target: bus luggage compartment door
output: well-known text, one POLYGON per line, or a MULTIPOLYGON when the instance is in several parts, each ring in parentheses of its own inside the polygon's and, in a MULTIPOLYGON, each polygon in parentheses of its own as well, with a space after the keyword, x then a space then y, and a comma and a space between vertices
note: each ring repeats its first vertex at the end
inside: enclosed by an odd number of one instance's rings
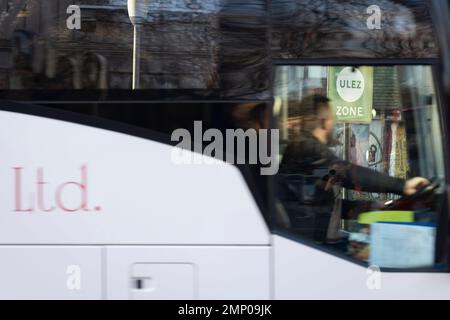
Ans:
POLYGON ((164 246, 106 246, 106 277, 107 299, 209 299, 267 299, 271 298, 270 287, 270 246, 198 246, 194 245, 164 246))

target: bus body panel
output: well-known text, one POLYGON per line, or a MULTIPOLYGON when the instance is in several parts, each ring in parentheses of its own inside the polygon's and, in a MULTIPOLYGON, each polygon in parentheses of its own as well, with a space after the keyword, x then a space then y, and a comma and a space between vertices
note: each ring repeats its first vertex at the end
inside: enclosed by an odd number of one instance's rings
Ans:
MULTIPOLYGON (((119 133, 67 122, 3 111, 0 115, 0 152, 2 156, 0 166, 0 244, 139 244, 228 245, 269 244, 269 231, 254 199, 238 169, 230 164, 178 164, 171 159, 175 147, 119 133)), ((189 151, 185 154, 190 157, 194 154, 189 151)), ((199 155, 201 162, 207 158, 199 155)))
POLYGON ((275 286, 274 291, 275 299, 450 299, 450 278, 447 273, 434 272, 430 273, 423 272, 375 272, 371 269, 348 261, 341 258, 274 234, 273 238, 274 280, 275 286))
POLYGON ((0 280, 1 286, 0 299, 102 299, 102 287, 102 249, 97 246, 0 246, 0 254, 2 263, 0 265, 0 280))

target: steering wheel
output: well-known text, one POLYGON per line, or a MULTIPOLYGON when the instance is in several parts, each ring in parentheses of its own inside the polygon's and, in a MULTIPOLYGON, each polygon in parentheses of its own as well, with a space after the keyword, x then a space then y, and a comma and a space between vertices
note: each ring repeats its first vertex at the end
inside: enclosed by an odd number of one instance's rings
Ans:
POLYGON ((439 188, 441 182, 437 179, 430 179, 430 184, 427 185, 419 189, 415 194, 407 196, 403 196, 396 200, 392 200, 384 203, 384 208, 387 209, 403 208, 408 207, 412 207, 415 202, 420 199, 425 199, 428 197, 433 195, 435 191, 439 188))

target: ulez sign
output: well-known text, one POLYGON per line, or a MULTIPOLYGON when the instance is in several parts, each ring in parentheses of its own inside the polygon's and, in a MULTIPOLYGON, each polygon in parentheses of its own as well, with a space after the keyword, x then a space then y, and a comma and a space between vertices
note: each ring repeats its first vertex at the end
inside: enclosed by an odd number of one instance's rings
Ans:
POLYGON ((352 123, 370 123, 372 120, 373 83, 373 67, 367 67, 329 67, 328 72, 328 96, 331 100, 331 102, 334 112, 335 118, 337 122, 352 123))

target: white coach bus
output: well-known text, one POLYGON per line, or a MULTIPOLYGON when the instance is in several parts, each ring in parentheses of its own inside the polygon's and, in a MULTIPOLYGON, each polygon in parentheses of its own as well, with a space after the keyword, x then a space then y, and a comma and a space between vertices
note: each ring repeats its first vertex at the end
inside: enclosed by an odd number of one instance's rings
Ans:
POLYGON ((140 27, 140 88, 133 91, 133 30, 124 1, 96 1, 95 7, 87 1, 0 1, 0 299, 450 299, 449 248, 449 186, 450 16, 448 1, 371 1, 370 5, 339 1, 267 0, 231 1, 151 1, 140 27), (397 195, 381 184, 367 191, 354 180, 351 188, 335 188, 334 205, 326 210, 316 183, 333 174, 329 167, 302 173, 281 168, 275 175, 261 175, 262 165, 251 163, 185 164, 172 161, 177 142, 170 138, 175 130, 184 129, 194 134, 194 121, 200 121, 204 129, 274 129, 279 131, 279 149, 275 161, 301 163, 287 151, 302 129, 302 101, 312 96, 329 98, 334 114, 333 145, 327 150, 350 165, 403 181, 420 176, 431 182, 411 195, 397 195))

